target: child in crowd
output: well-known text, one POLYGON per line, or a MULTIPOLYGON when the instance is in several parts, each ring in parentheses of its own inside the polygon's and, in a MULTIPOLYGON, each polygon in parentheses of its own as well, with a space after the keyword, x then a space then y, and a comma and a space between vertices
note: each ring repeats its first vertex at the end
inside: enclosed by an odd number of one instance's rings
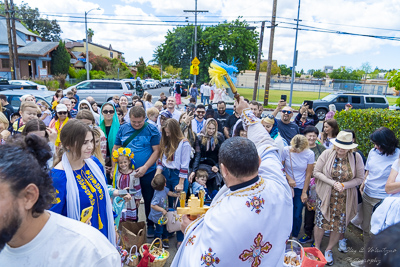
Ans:
POLYGON ((16 113, 11 114, 10 121, 10 125, 12 125, 15 121, 21 117, 21 116, 18 112, 14 112, 16 113))
POLYGON ((157 119, 159 115, 159 111, 156 107, 152 107, 147 109, 147 113, 148 123, 153 124, 155 126, 157 126, 157 119))
POLYGON ((208 179, 208 174, 206 170, 200 169, 196 172, 195 181, 192 185, 192 193, 197 196, 200 190, 208 191, 207 190, 206 183, 208 179))
POLYGON ((9 129, 12 135, 18 134, 22 133, 26 123, 30 121, 30 120, 37 119, 37 109, 38 109, 37 105, 33 102, 29 101, 24 101, 26 102, 23 102, 20 109, 20 113, 21 117, 16 120, 15 121, 9 129))
POLYGON ((166 180, 165 176, 161 174, 156 174, 152 181, 151 185, 155 191, 151 203, 151 210, 149 215, 149 219, 153 221, 156 225, 155 230, 155 238, 162 238, 162 246, 165 248, 169 248, 169 244, 168 233, 166 229, 166 225, 159 224, 158 221, 162 216, 167 214, 168 202, 168 196, 175 197, 179 197, 179 194, 171 192, 166 185, 166 180))
POLYGON ((51 112, 50 112, 48 104, 45 101, 41 100, 37 103, 41 111, 41 115, 40 120, 41 120, 46 124, 44 125, 49 126, 49 124, 52 118, 51 112))
POLYGON ((123 220, 136 221, 138 220, 138 209, 142 196, 140 183, 140 179, 135 176, 134 168, 135 170, 134 153, 128 148, 121 148, 113 152, 112 159, 116 163, 114 172, 113 177, 113 188, 119 189, 123 189, 128 190, 130 194, 134 195, 132 199, 126 202, 126 213, 122 217, 123 220))

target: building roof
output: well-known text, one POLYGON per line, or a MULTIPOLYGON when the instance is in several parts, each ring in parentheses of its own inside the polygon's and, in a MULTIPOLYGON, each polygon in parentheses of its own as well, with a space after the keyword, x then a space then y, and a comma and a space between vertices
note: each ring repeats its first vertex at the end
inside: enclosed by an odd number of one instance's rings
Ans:
POLYGON ((74 41, 70 41, 65 43, 66 48, 70 49, 76 47, 84 47, 83 43, 74 41))
MULTIPOLYGON (((89 44, 102 48, 106 50, 117 52, 123 54, 124 54, 123 52, 116 50, 112 48, 111 44, 108 46, 110 47, 108 47, 98 44, 91 42, 89 42, 89 44)), ((83 39, 83 42, 86 42, 86 39, 83 39)))
MULTIPOLYGON (((6 22, 6 18, 4 16, 0 16, 0 44, 4 44, 8 45, 7 26, 6 22)), ((22 33, 26 35, 34 36, 39 38, 41 37, 36 34, 31 32, 27 29, 17 20, 16 21, 16 27, 17 31, 22 33)), ((17 44, 20 46, 24 46, 26 45, 26 41, 24 40, 17 34, 17 44)))
POLYGON ((24 47, 19 47, 18 50, 18 54, 21 55, 41 56, 45 56, 49 53, 57 48, 59 44, 58 42, 30 42, 24 47))

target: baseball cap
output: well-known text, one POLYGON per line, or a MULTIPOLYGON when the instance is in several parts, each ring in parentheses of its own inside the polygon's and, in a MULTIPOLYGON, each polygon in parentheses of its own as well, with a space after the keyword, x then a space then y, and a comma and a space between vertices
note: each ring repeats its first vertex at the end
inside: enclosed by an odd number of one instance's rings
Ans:
POLYGON ((58 104, 56 108, 56 111, 59 112, 64 112, 62 111, 67 112, 68 110, 66 106, 67 105, 62 104, 58 104))

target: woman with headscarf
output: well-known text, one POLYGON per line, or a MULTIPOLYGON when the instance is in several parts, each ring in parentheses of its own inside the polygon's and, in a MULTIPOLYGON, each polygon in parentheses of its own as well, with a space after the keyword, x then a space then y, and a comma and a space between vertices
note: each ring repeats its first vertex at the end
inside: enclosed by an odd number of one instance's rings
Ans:
POLYGON ((85 222, 90 224, 106 236, 115 247, 116 237, 112 207, 103 167, 97 158, 92 156, 94 148, 94 136, 90 127, 79 120, 72 120, 63 129, 61 133, 61 140, 63 148, 58 153, 58 158, 55 162, 55 166, 51 173, 56 194, 52 206, 50 210, 57 213, 79 221, 81 220, 82 210, 89 207, 93 208, 92 217, 85 222))
POLYGON ((95 112, 94 111, 91 104, 87 100, 83 100, 79 102, 78 108, 78 112, 83 109, 90 110, 94 117, 96 125, 99 125, 100 123, 100 115, 95 112))
POLYGON ((116 111, 115 106, 110 103, 106 103, 101 106, 100 123, 100 129, 104 132, 107 139, 107 150, 105 164, 106 174, 109 179, 112 166, 111 160, 112 150, 115 142, 116 136, 120 126, 119 120, 116 111))
POLYGON ((198 169, 204 169, 208 172, 208 176, 207 187, 210 193, 216 190, 220 186, 222 182, 222 178, 219 173, 218 155, 220 147, 225 139, 221 132, 217 132, 218 126, 217 121, 211 118, 206 120, 205 126, 198 135, 196 142, 195 151, 195 159, 192 172, 189 178, 190 183, 193 180, 195 173, 198 169))

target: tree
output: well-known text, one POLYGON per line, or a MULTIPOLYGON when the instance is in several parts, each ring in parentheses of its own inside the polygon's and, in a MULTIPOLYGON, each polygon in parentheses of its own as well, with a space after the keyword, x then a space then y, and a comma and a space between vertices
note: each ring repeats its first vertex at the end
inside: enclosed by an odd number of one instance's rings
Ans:
POLYGON ((64 74, 68 74, 70 63, 70 59, 71 59, 70 55, 65 47, 65 42, 59 41, 59 44, 57 48, 53 53, 51 63, 51 69, 53 74, 56 75, 64 74))
POLYGON ((302 68, 300 72, 301 75, 305 74, 304 70, 302 68))
POLYGON ((313 75, 313 74, 315 71, 315 69, 309 69, 307 72, 307 74, 312 75, 313 75))
MULTIPOLYGON (((281 74, 281 69, 278 67, 277 62, 276 60, 272 60, 271 67, 271 75, 281 74)), ((263 61, 260 65, 260 71, 265 72, 267 71, 268 63, 268 61, 263 61)))
MULTIPOLYGON (((248 69, 250 60, 255 61, 258 53, 258 35, 254 29, 247 28, 249 24, 245 21, 237 20, 230 22, 226 22, 213 26, 205 28, 201 26, 197 26, 197 37, 198 41, 197 46, 197 56, 200 61, 199 82, 209 80, 208 73, 208 68, 212 60, 216 59, 230 64, 235 59, 239 71, 248 69)), ((189 69, 193 58, 194 26, 189 24, 188 26, 175 28, 167 33, 165 42, 156 48, 154 55, 156 61, 164 65, 170 65, 176 68, 182 68, 182 73, 181 78, 187 78, 189 75, 189 69)))
POLYGON ((370 73, 372 70, 372 68, 369 62, 366 62, 362 63, 362 64, 360 69, 364 71, 366 75, 367 74, 370 73))
POLYGON ((135 61, 135 62, 137 69, 137 76, 138 76, 142 78, 147 78, 145 77, 146 71, 146 64, 142 56, 141 58, 140 56, 139 61, 135 61))
POLYGON ((279 67, 281 71, 281 75, 287 76, 287 75, 291 76, 292 72, 293 71, 289 68, 288 68, 286 64, 281 64, 283 65, 279 65, 279 67))
POLYGON ((317 70, 313 72, 313 77, 316 78, 326 78, 326 73, 325 73, 320 70, 317 70))
POLYGON ((392 71, 385 74, 385 78, 388 79, 388 86, 391 87, 395 87, 393 88, 397 91, 400 91, 400 70, 392 70, 392 71))
MULTIPOLYGON (((59 41, 61 32, 62 32, 57 20, 50 20, 42 18, 41 19, 39 11, 37 8, 33 9, 26 3, 22 2, 20 6, 14 6, 16 12, 15 14, 16 18, 21 20, 21 22, 26 28, 35 33, 39 35, 46 41, 59 41)), ((5 15, 4 7, 4 3, 0 2, 0 15, 5 15)))
MULTIPOLYGON (((249 64, 248 70, 252 70, 255 71, 257 66, 257 63, 252 61, 250 61, 249 64)), ((260 68, 261 70, 261 65, 260 68)))
POLYGON ((360 80, 363 74, 358 71, 349 69, 339 68, 341 69, 334 69, 329 75, 329 76, 331 79, 344 80, 360 80))

